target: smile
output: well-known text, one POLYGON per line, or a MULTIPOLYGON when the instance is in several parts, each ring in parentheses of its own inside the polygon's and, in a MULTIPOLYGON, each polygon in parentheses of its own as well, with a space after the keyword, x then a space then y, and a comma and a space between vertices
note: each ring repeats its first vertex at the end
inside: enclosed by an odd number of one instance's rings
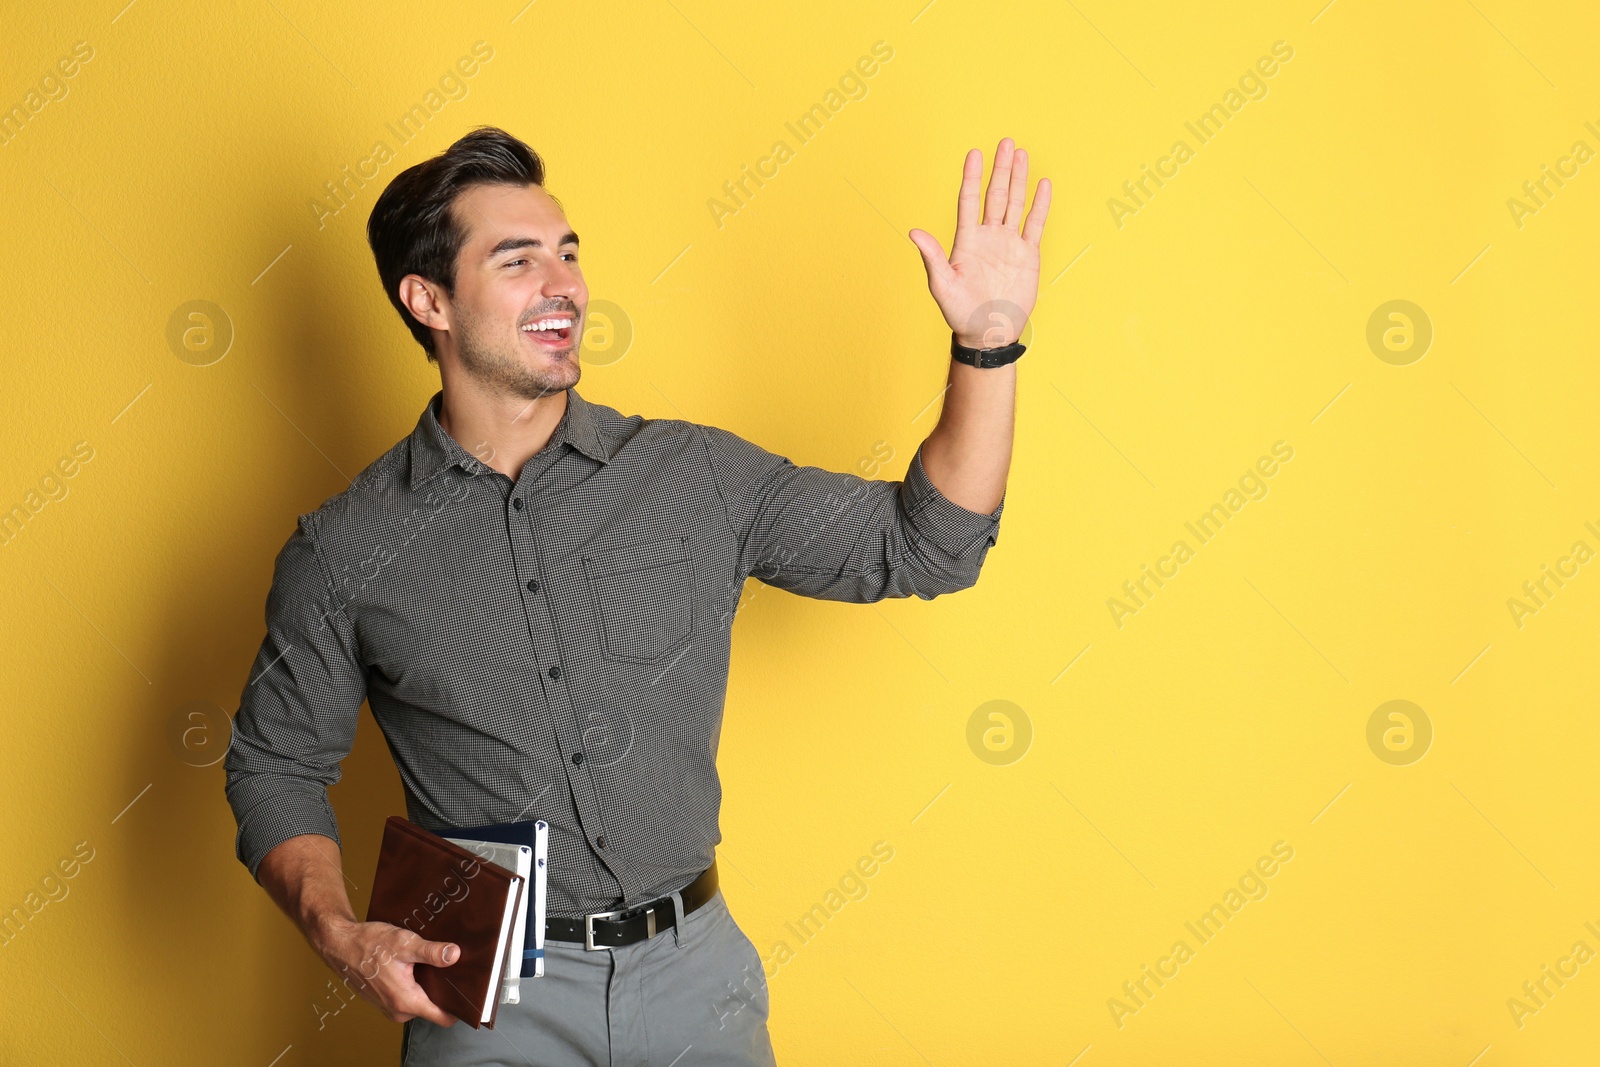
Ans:
POLYGON ((543 346, 553 348, 565 348, 572 337, 575 320, 569 316, 549 316, 524 325, 519 329, 530 339, 543 346))

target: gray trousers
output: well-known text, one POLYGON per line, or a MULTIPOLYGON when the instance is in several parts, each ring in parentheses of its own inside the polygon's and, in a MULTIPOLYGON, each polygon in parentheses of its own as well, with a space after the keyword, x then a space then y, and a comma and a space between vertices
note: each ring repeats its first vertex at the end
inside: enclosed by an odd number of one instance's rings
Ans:
MULTIPOLYGON (((757 1067, 776 1067, 767 1027, 769 1008, 766 981, 759 953, 735 922, 719 889, 705 904, 654 937, 621 948, 590 951, 573 942, 546 940, 545 976, 521 979, 521 1004, 500 1004, 495 1029, 474 1029, 462 1021, 445 1028, 419 1018, 405 1022, 401 1051, 401 1067, 487 1067, 757 1067)), ((681 916, 681 900, 675 892, 673 901, 681 916)))

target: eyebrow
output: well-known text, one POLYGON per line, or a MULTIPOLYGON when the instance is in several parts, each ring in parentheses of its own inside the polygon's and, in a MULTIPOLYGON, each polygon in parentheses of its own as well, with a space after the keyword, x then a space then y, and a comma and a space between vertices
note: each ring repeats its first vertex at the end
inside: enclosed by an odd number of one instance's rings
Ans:
MULTIPOLYGON (((508 237, 502 240, 489 251, 486 258, 491 259, 503 253, 510 251, 529 248, 541 248, 545 246, 539 238, 520 236, 518 237, 508 237)), ((557 242, 557 247, 569 245, 579 246, 579 237, 573 232, 567 232, 557 242)))

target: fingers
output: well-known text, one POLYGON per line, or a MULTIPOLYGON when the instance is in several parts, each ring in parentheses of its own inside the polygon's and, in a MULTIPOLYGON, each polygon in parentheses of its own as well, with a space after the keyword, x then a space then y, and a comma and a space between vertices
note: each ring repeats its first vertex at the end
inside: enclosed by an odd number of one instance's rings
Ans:
POLYGON ((1010 179, 1014 153, 1014 141, 1009 137, 1004 137, 999 144, 985 201, 983 224, 998 223, 1003 221, 1009 191, 1010 179))
MULTIPOLYGON (((1042 179, 1036 188, 1034 205, 1024 221, 1029 171, 1029 158, 1026 150, 1017 148, 1011 137, 1000 140, 984 203, 983 225, 1001 225, 1013 229, 1022 228, 1022 235, 1032 244, 1039 245, 1048 213, 1051 187, 1047 179, 1042 179)), ((975 197, 982 166, 981 152, 975 148, 968 154, 958 211, 958 231, 964 227, 975 213, 970 206, 969 195, 975 197)))
POLYGON ((964 160, 963 176, 958 199, 957 232, 969 229, 979 224, 979 206, 982 169, 982 152, 978 149, 971 149, 964 160))
POLYGON ((414 1018, 420 1018, 440 1026, 449 1027, 457 1021, 456 1017, 435 1005, 422 988, 413 982, 408 989, 403 990, 392 999, 392 1004, 380 1004, 386 1017, 395 1022, 404 1022, 414 1018))
MULTIPOLYGON (((448 1027, 456 1021, 455 1017, 437 1006, 415 980, 412 967, 402 965, 391 1005, 391 1018, 402 1017, 395 1021, 402 1021, 407 1017, 416 1016, 438 1025, 448 1027)), ((396 955, 397 962, 423 963, 438 967, 447 967, 460 958, 460 948, 453 943, 429 941, 410 931, 404 931, 408 935, 403 941, 396 955)))
POLYGON ((443 1027, 449 1027, 457 1021, 456 1017, 438 1007, 418 985, 414 996, 400 998, 395 1005, 395 1010, 390 1016, 393 1021, 401 1021, 414 1016, 443 1027))
POLYGON ((1023 239, 1034 246, 1039 246, 1051 203, 1052 186, 1048 178, 1040 180, 1036 188, 1033 205, 1022 231, 1023 239))
POLYGON ((412 1018, 421 1018, 441 1026, 451 1026, 458 1020, 434 1003, 415 979, 414 966, 419 963, 446 969, 460 960, 460 945, 446 941, 430 941, 405 928, 374 922, 356 925, 325 959, 334 970, 346 975, 362 998, 372 1003, 391 1021, 402 1022, 412 1018))
POLYGON ((1014 155, 1009 184, 1007 204, 1003 223, 1007 228, 1016 229, 1021 226, 1024 202, 1026 198, 1028 170, 1028 157, 1025 150, 1018 148, 1014 155))

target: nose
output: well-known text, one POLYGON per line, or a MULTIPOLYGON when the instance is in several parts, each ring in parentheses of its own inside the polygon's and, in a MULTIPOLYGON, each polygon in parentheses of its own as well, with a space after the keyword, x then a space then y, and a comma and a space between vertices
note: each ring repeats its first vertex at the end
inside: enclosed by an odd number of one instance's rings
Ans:
POLYGON ((542 272, 543 282, 540 289, 545 298, 554 299, 564 298, 573 303, 580 303, 580 298, 585 291, 584 283, 572 264, 558 257, 546 264, 542 272))

